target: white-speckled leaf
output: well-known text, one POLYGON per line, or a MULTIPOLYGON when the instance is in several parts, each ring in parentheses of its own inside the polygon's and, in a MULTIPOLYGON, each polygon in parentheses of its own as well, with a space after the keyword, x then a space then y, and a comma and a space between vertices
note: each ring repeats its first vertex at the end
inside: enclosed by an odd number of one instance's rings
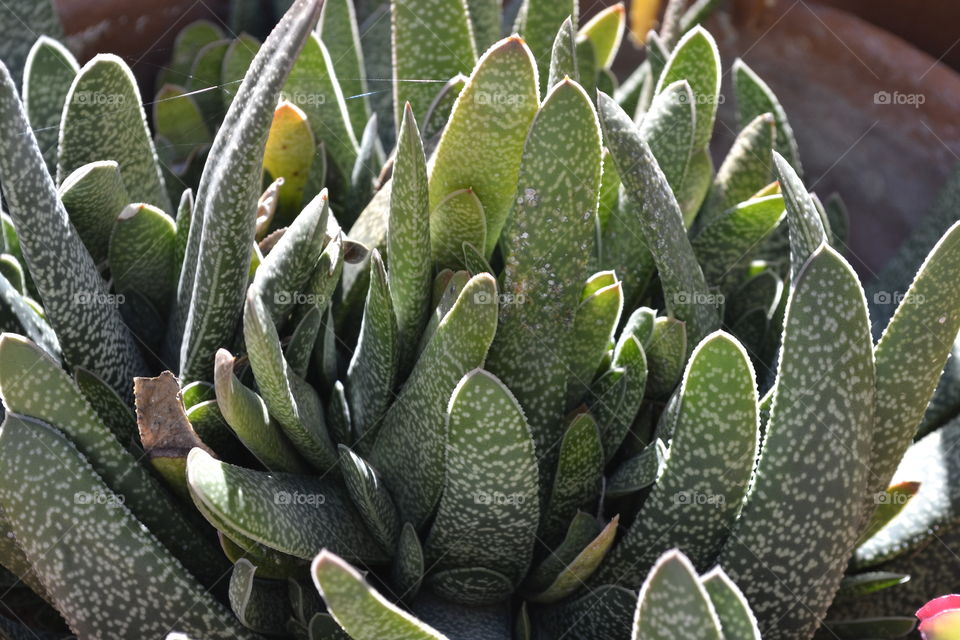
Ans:
POLYGON ((665 468, 667 457, 667 447, 663 440, 658 438, 633 457, 629 458, 620 464, 607 479, 604 489, 604 495, 608 498, 616 498, 631 495, 654 484, 665 468))
POLYGON ((392 16, 394 114, 397 122, 401 122, 404 105, 409 102, 416 116, 424 117, 436 91, 436 86, 422 80, 447 79, 460 73, 469 74, 478 58, 471 27, 469 11, 464 0, 391 0, 392 16))
POLYGON ((542 585, 541 590, 528 598, 531 602, 549 603, 558 601, 571 595, 584 586, 589 578, 599 565, 614 542, 618 527, 619 515, 615 516, 606 526, 601 526, 594 517, 580 512, 574 517, 560 546, 551 552, 530 575, 531 589, 542 585))
POLYGON ((534 63, 530 51, 522 39, 513 37, 500 41, 479 60, 471 76, 456 102, 434 157, 429 183, 429 192, 431 211, 446 196, 459 189, 471 188, 483 204, 487 222, 487 242, 483 250, 488 258, 492 253, 513 204, 525 138, 539 105, 539 93, 534 63))
POLYGON ((0 274, 0 332, 20 334, 30 339, 47 352, 50 356, 59 361, 61 357, 60 346, 56 335, 52 329, 33 307, 21 291, 4 276, 0 274))
POLYGON ((578 62, 576 56, 576 34, 572 21, 569 16, 562 24, 553 43, 549 67, 548 83, 546 87, 547 91, 566 77, 579 82, 578 62))
POLYGON ((649 147, 640 137, 631 120, 609 96, 600 93, 598 104, 601 123, 604 129, 604 140, 614 157, 623 183, 629 193, 642 204, 638 211, 643 236, 654 257, 663 287, 666 306, 671 315, 686 323, 690 346, 694 345, 720 325, 714 298, 710 293, 687 236, 679 206, 649 147))
POLYGON ((656 93, 660 92, 674 82, 680 80, 687 80, 695 98, 696 124, 693 147, 696 151, 706 146, 711 139, 719 99, 720 85, 720 59, 716 44, 711 34, 701 27, 697 26, 684 35, 673 50, 658 81, 656 93))
POLYGON ((425 571, 425 560, 422 546, 416 531, 410 523, 405 523, 401 530, 391 572, 392 581, 396 588, 396 593, 401 600, 408 601, 415 599, 420 589, 425 571))
POLYGON ((284 626, 290 614, 290 609, 287 586, 280 581, 266 580, 257 577, 257 567, 246 558, 241 558, 235 563, 230 576, 228 594, 231 609, 243 625, 255 632, 271 635, 284 626))
POLYGON ((581 300, 576 312, 572 333, 569 341, 568 374, 566 397, 566 406, 571 407, 581 402, 584 398, 608 350, 623 308, 623 296, 622 285, 616 281, 614 272, 601 272, 591 277, 581 295, 581 300), (613 275, 614 282, 592 292, 588 292, 593 282, 600 278, 604 279, 613 275))
POLYGON ((125 184, 133 200, 151 204, 165 211, 172 210, 153 143, 148 129, 139 91, 133 73, 123 60, 111 54, 99 54, 82 67, 75 78, 67 96, 62 117, 57 168, 57 182, 61 182, 76 169, 91 162, 103 160, 113 160, 117 162, 125 184))
POLYGON ((771 152, 774 146, 776 131, 774 118, 770 113, 760 114, 746 125, 734 141, 715 177, 703 209, 699 216, 701 224, 708 224, 730 208, 748 199, 770 183, 773 175, 771 152))
POLYGON ((394 502, 375 469, 344 445, 339 445, 340 467, 344 477, 344 483, 353 502, 367 528, 386 552, 390 553, 396 548, 401 529, 398 514, 394 502))
MULTIPOLYGON (((680 79, 665 87, 655 97, 639 125, 639 135, 647 142, 671 189, 678 198, 687 176, 695 141, 696 127, 695 99, 689 83, 686 79, 680 79)), ((689 227, 689 222, 685 219, 685 224, 689 227)))
POLYGON ((718 565, 700 579, 708 594, 720 621, 724 640, 761 640, 757 622, 742 592, 725 573, 718 565))
POLYGON ((417 341, 428 318, 433 268, 430 253, 430 213, 426 163, 422 141, 412 109, 406 106, 398 137, 397 153, 393 171, 387 234, 387 258, 389 262, 388 279, 396 318, 401 375, 410 369, 417 341))
POLYGON ((794 279, 805 264, 821 244, 828 242, 827 232, 824 227, 824 221, 819 212, 812 197, 797 173, 779 153, 773 151, 775 171, 778 177, 789 224, 791 273, 794 279))
POLYGON ((698 568, 705 569, 712 564, 740 510, 754 466, 757 451, 759 427, 755 378, 749 356, 735 338, 722 332, 710 335, 695 349, 688 363, 680 390, 679 411, 665 468, 633 524, 611 553, 596 577, 596 584, 616 583, 635 588, 659 556, 672 548, 679 548, 698 568))
POLYGON ((548 75, 552 45, 558 30, 565 19, 571 17, 575 29, 579 19, 579 0, 523 0, 523 4, 519 11, 513 30, 520 34, 528 44, 537 64, 540 85, 546 94, 548 89, 545 85, 548 75))
POLYGON ((311 567, 312 577, 330 612, 336 620, 349 634, 353 640, 383 640, 387 638, 394 640, 448 640, 446 637, 391 603, 369 585, 358 571, 326 549, 315 558, 311 567))
POLYGON ((465 375, 452 394, 448 410, 446 467, 444 489, 433 526, 425 545, 427 562, 439 569, 482 567, 502 573, 515 585, 522 578, 531 562, 539 517, 538 472, 531 433, 519 404, 502 382, 488 372, 478 369, 465 375))
POLYGON ((214 141, 198 188, 188 244, 181 272, 177 298, 177 320, 169 330, 174 337, 182 334, 180 345, 180 378, 187 382, 212 379, 216 350, 233 338, 242 310, 255 231, 257 203, 260 194, 263 153, 280 90, 318 17, 321 3, 317 0, 297 0, 275 28, 255 57, 214 141))
POLYGON ((126 189, 119 171, 119 166, 114 160, 92 162, 81 167, 68 176, 60 186, 58 192, 72 224, 91 257, 99 264, 108 258, 109 240, 115 220, 122 210, 132 202, 131 198, 126 189))
POLYGON ((838 586, 862 522, 863 494, 866 485, 874 419, 875 377, 872 342, 863 291, 852 268, 831 247, 820 247, 798 276, 787 307, 775 395, 757 470, 741 515, 718 561, 745 593, 765 638, 775 640, 810 636, 822 620, 838 586))
POLYGON ((630 640, 631 623, 637 604, 637 592, 611 585, 604 585, 586 593, 578 598, 550 607, 537 608, 531 612, 538 635, 550 638, 560 638, 565 636, 582 640, 630 640))
POLYGON ((176 274, 175 257, 176 231, 174 221, 164 212, 148 204, 130 204, 116 218, 110 238, 109 253, 110 271, 115 291, 119 294, 135 293, 143 297, 158 310, 166 310, 176 287, 176 274))
POLYGON ((644 347, 648 363, 648 375, 647 394, 654 399, 664 399, 669 396, 680 381, 685 366, 688 341, 685 324, 670 317, 661 316, 655 319, 651 334, 644 347))
POLYGON ((327 48, 340 86, 344 96, 354 134, 358 140, 362 135, 364 127, 371 115, 367 94, 368 88, 364 66, 363 50, 361 45, 354 2, 350 0, 325 0, 316 29, 316 33, 327 48))
POLYGON ((396 500, 403 519, 421 527, 435 508, 443 487, 446 439, 446 411, 451 394, 465 373, 482 366, 497 327, 497 289, 495 280, 488 274, 480 274, 472 278, 461 291, 454 305, 439 323, 435 333, 425 347, 398 397, 385 415, 369 460, 380 472, 396 500))
POLYGON ((17 96, 16 88, 6 69, 0 66, 0 123, 0 146, 7 151, 0 155, 0 173, 6 204, 15 223, 19 246, 42 300, 46 319, 57 334, 67 365, 87 368, 100 376, 125 398, 132 398, 131 379, 144 372, 144 363, 130 332, 125 326, 92 259, 68 221, 67 213, 58 197, 17 96))
POLYGON ((136 519, 125 506, 123 494, 116 494, 107 487, 78 451, 52 427, 35 419, 8 414, 0 431, 0 467, 0 499, 18 541, 72 630, 81 637, 128 638, 162 637, 173 630, 210 639, 254 638, 182 567, 136 519))
POLYGON ((737 119, 741 130, 762 114, 769 113, 774 116, 776 128, 776 150, 785 157, 798 174, 802 175, 800 159, 797 143, 783 107, 767 84, 741 59, 736 59, 732 68, 737 106, 737 119))
POLYGON ((647 577, 640 592, 633 624, 632 640, 673 640, 680 633, 689 640, 722 640, 720 621, 707 592, 701 584, 690 561, 679 551, 673 550, 665 553, 659 558, 647 577))
POLYGON ((254 471, 216 460, 202 449, 193 448, 187 458, 187 479, 192 498, 200 511, 218 528, 227 527, 225 534, 235 533, 278 551, 303 559, 310 559, 324 547, 362 562, 381 563, 388 558, 365 527, 345 490, 340 484, 329 478, 294 474, 254 471))
POLYGON ((589 40, 593 46, 596 56, 595 62, 598 68, 606 69, 610 67, 619 50, 626 24, 627 19, 625 7, 622 1, 599 12, 579 30, 579 36, 589 40))
POLYGON ((960 325, 960 310, 957 274, 960 270, 960 222, 948 230, 927 257, 876 347, 877 385, 876 425, 874 431, 868 490, 874 493, 884 490, 913 438, 928 402, 935 389, 960 325))
POLYGON ((557 450, 553 445, 562 437, 563 417, 566 408, 567 354, 563 345, 571 336, 582 287, 588 275, 588 260, 593 247, 601 168, 600 132, 592 102, 580 86, 568 80, 557 85, 546 98, 531 127, 524 150, 514 206, 500 242, 505 264, 501 278, 504 298, 500 316, 500 328, 490 352, 489 368, 513 391, 527 415, 541 461, 541 478, 548 478, 557 450))
POLYGON ((614 351, 610 371, 622 371, 624 379, 623 383, 623 393, 619 401, 596 394, 596 388, 588 404, 597 419, 607 463, 611 460, 625 438, 638 413, 645 394, 649 367, 644 349, 634 335, 621 336, 614 351))
POLYGON ((436 268, 441 270, 445 268, 457 269, 463 267, 463 243, 467 242, 476 247, 486 247, 487 233, 485 214, 482 203, 472 189, 461 189, 453 192, 436 204, 430 217, 430 241, 432 258, 436 268))
POLYGON ((23 72, 23 97, 24 107, 49 171, 56 172, 58 148, 58 141, 62 111, 71 85, 79 70, 79 65, 69 50, 57 41, 42 34, 36 41, 28 53, 23 72))

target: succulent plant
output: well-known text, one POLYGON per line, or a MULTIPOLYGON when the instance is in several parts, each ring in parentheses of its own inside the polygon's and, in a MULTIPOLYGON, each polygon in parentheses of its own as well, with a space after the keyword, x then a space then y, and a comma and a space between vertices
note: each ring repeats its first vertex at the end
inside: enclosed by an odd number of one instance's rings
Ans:
MULTIPOLYGON (((63 637, 50 607, 78 637, 520 639, 733 638, 896 637, 914 629, 912 610, 875 610, 876 597, 897 593, 931 528, 959 520, 946 468, 953 423, 912 444, 960 327, 960 228, 948 225, 906 266, 901 304, 871 314, 859 279, 843 255, 846 221, 838 199, 822 202, 803 185, 792 129, 772 90, 741 61, 733 63, 739 135, 716 171, 709 153, 723 74, 715 42, 698 23, 713 4, 671 2, 661 31, 648 34, 648 60, 620 85, 610 70, 624 31, 625 9, 617 4, 579 27, 577 2, 525 0, 501 40, 499 1, 399 0, 365 5, 365 18, 349 0, 296 0, 263 43, 200 22, 181 31, 148 122, 135 81, 122 59, 100 55, 81 67, 52 39, 38 39, 24 69, 24 106, 7 68, 0 74, 0 176, 5 206, 0 277, 0 388, 6 417, 0 433, 0 565, 28 590, 42 630, 63 637), (59 112, 59 136, 45 133, 59 112)), ((0 635, 31 632, 3 616, 0 635)))

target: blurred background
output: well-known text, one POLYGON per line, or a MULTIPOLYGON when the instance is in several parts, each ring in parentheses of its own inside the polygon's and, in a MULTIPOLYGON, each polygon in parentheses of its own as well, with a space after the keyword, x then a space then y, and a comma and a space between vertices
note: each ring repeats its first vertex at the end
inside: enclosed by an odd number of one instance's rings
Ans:
MULTIPOLYGON (((718 40, 725 70, 739 55, 769 83, 785 107, 799 141, 808 187, 825 197, 836 191, 845 199, 853 221, 849 255, 865 280, 871 280, 929 208, 960 160, 960 74, 960 2, 949 0, 722 0, 708 27, 718 40)), ((172 43, 180 28, 203 17, 233 31, 247 30, 261 37, 290 0, 54 0, 58 21, 80 63, 98 52, 113 52, 126 59, 135 70, 144 95, 155 95, 154 79, 170 55, 172 43)), ((628 0, 634 36, 621 52, 615 68, 622 79, 644 58, 642 38, 661 3, 657 0, 628 0)), ((735 134, 732 103, 723 104, 713 151, 719 162, 735 134)), ((581 0, 582 21, 615 0, 581 0)), ((381 0, 356 0, 360 16, 381 0)), ((726 74, 724 93, 730 95, 729 78, 726 74)))

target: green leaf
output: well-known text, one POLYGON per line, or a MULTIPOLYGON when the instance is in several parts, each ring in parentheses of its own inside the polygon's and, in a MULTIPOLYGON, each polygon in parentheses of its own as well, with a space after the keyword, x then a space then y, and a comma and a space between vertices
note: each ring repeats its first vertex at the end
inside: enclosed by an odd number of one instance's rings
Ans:
POLYGON ((616 498, 631 495, 654 484, 665 468, 668 450, 662 439, 658 439, 645 447, 640 453, 620 464, 608 478, 605 487, 604 495, 608 498, 616 498))
POLYGON ((388 281, 397 323, 397 340, 400 352, 400 370, 402 376, 412 364, 413 351, 428 317, 433 263, 430 258, 430 217, 426 162, 422 142, 412 109, 406 106, 398 137, 397 153, 393 173, 387 235, 388 281))
POLYGON ((244 626, 258 633, 273 634, 285 624, 290 614, 290 606, 287 586, 281 582, 256 578, 257 567, 248 560, 241 558, 234 566, 230 577, 228 593, 231 609, 244 626))
POLYGON ((60 357, 60 347, 56 335, 47 323, 30 305, 27 298, 11 284, 7 278, 0 274, 0 332, 20 334, 32 340, 52 357, 59 361, 60 357))
POLYGON ((612 64, 620 47, 626 24, 626 10, 622 1, 599 12, 579 30, 579 36, 590 41, 595 52, 595 62, 598 69, 608 69, 612 64))
POLYGON ((644 347, 648 363, 647 395, 655 399, 664 399, 671 394, 683 375, 688 341, 685 324, 675 319, 661 316, 655 319, 651 335, 644 347))
POLYGON ((886 491, 873 495, 876 506, 866 525, 858 538, 856 545, 858 548, 876 534, 900 513, 917 493, 920 486, 920 482, 902 482, 890 487, 886 491))
POLYGON ((579 17, 579 2, 575 0, 523 0, 513 31, 521 35, 529 46, 539 70, 539 78, 540 86, 547 90, 544 86, 548 78, 549 62, 552 46, 557 32, 564 20, 570 16, 575 28, 579 17))
POLYGON ((110 54, 99 54, 81 68, 68 93, 63 113, 57 165, 57 182, 61 183, 70 173, 88 163, 108 159, 118 162, 120 172, 132 200, 151 204, 165 211, 172 210, 144 113, 138 88, 133 73, 122 59, 110 54))
POLYGON ((186 160, 195 148, 208 144, 212 141, 212 137, 197 103, 184 87, 170 84, 163 86, 154 99, 152 120, 157 135, 162 137, 171 144, 176 158, 186 160))
POLYGON ((604 460, 603 448, 596 422, 589 413, 581 413, 572 418, 560 443, 557 466, 550 488, 549 496, 540 523, 540 536, 544 544, 551 546, 560 541, 568 525, 575 516, 579 508, 587 504, 599 494, 602 483, 604 460))
POLYGON ((398 595, 401 600, 408 601, 413 600, 419 592, 425 571, 425 562, 423 549, 414 527, 408 522, 402 527, 392 569, 393 582, 396 586, 398 595))
POLYGON ((121 177, 118 164, 112 160, 94 162, 80 167, 66 178, 61 185, 58 192, 72 224, 87 250, 96 262, 100 263, 108 258, 109 240, 114 223, 119 214, 131 201, 121 177))
POLYGON ((65 361, 71 367, 85 367, 100 376, 125 398, 131 398, 130 380, 144 371, 144 363, 133 339, 108 295, 102 279, 93 261, 70 224, 29 127, 14 84, 4 68, 0 73, 0 121, 7 124, 0 129, 0 147, 6 150, 0 157, 0 179, 3 183, 5 202, 15 223, 19 244, 34 282, 41 295, 46 319, 57 334, 65 361))
POLYGON ((373 467, 345 446, 339 445, 340 467, 344 476, 344 482, 351 498, 367 528, 387 553, 396 549, 401 527, 396 507, 387 489, 382 483, 379 475, 373 467))
POLYGON ((466 0, 471 20, 472 28, 478 52, 484 52, 500 38, 501 28, 501 15, 502 3, 498 0, 466 0))
POLYGON ((433 151, 438 143, 441 135, 449 120, 457 99, 465 87, 468 79, 464 74, 458 74, 446 82, 434 98, 423 120, 423 126, 421 130, 422 138, 427 141, 428 152, 433 151))
POLYGON ((393 493, 403 519, 421 527, 435 508, 443 487, 444 450, 447 442, 446 427, 446 410, 451 393, 464 375, 482 365, 497 328, 496 282, 489 273, 473 276, 459 294, 454 305, 439 324, 395 401, 385 415, 369 460, 380 472, 393 493))
POLYGON ((147 204, 134 204, 126 207, 117 218, 110 238, 109 261, 115 291, 119 294, 134 292, 144 297, 157 309, 166 309, 175 290, 175 253, 176 233, 174 221, 165 213, 147 204))
POLYGON ((607 353, 614 332, 618 324, 623 307, 622 284, 616 281, 616 275, 612 272, 599 272, 589 279, 581 296, 581 301, 576 311, 573 329, 571 334, 568 361, 568 376, 566 396, 566 406, 571 407, 583 400, 598 369, 607 353), (608 278, 612 278, 613 282, 590 293, 590 289, 600 278, 606 283, 608 278))
POLYGON ((367 75, 364 68, 364 55, 357 23, 357 18, 353 2, 349 0, 326 0, 315 31, 328 50, 339 84, 344 96, 354 134, 358 139, 362 136, 364 127, 371 115, 368 97, 367 75))
POLYGON ((928 402, 934 391, 960 325, 960 306, 957 302, 956 273, 960 266, 960 223, 952 226, 930 252, 876 346, 877 378, 877 422, 874 432, 868 491, 875 493, 885 489, 915 434, 928 402))
POLYGON ((463 243, 467 242, 477 247, 485 247, 487 243, 487 234, 486 221, 483 206, 473 189, 462 189, 451 193, 437 204, 430 217, 431 250, 433 261, 439 269, 448 268, 456 269, 463 266, 463 243))
POLYGON ((306 306, 307 310, 296 326, 284 350, 284 356, 294 373, 301 378, 307 378, 312 353, 318 337, 322 323, 322 315, 318 306, 310 304, 306 306))
POLYGON ((774 152, 775 171, 779 179, 789 223, 791 275, 795 279, 801 269, 821 244, 829 242, 823 220, 813 200, 796 171, 778 153, 774 152))
POLYGON ((270 413, 277 421, 298 452, 320 471, 326 472, 337 464, 337 455, 326 429, 319 397, 313 387, 293 371, 283 355, 277 330, 255 289, 251 287, 244 310, 243 332, 251 367, 264 401, 270 413))
MULTIPOLYGON (((429 182, 430 210, 435 209, 442 199, 458 189, 472 188, 482 203, 487 222, 487 241, 484 251, 487 258, 491 255, 513 204, 525 139, 539 104, 539 95, 534 62, 529 49, 520 38, 509 38, 497 44, 481 57, 456 103, 435 154, 429 182)), ((421 78, 424 71, 417 69, 412 77, 421 78)))
MULTIPOLYGON (((892 639, 908 637, 916 626, 916 618, 912 616, 898 617, 863 618, 855 620, 831 620, 824 623, 825 630, 839 638, 888 638, 892 639)), ((936 640, 940 640, 940 636, 930 636, 936 640)), ((948 636, 942 640, 950 640, 948 636)))
POLYGON ((873 571, 844 577, 837 594, 837 598, 854 598, 863 596, 906 583, 911 578, 907 575, 882 571, 873 571))
POLYGON ((246 33, 242 33, 231 42, 224 56, 221 67, 219 85, 222 92, 222 101, 228 111, 239 92, 246 74, 262 45, 260 41, 246 33))
POLYGON ((30 0, 10 0, 3 5, 0 11, 0 28, 7 36, 0 45, 0 61, 10 70, 16 84, 20 84, 22 70, 29 51, 38 34, 46 34, 54 38, 63 38, 64 34, 55 2, 51 0, 42 0, 38 2, 30 0))
POLYGON ((496 571, 479 567, 469 567, 443 570, 432 573, 428 576, 426 583, 430 590, 450 602, 468 607, 477 607, 495 604, 504 601, 514 588, 510 578, 496 571))
POLYGON ((381 563, 387 558, 367 530, 345 491, 337 482, 323 477, 256 471, 217 461, 202 449, 193 449, 187 459, 187 478, 191 494, 198 509, 216 526, 232 537, 237 534, 273 549, 303 559, 309 559, 325 548, 362 562, 381 563))
POLYGON ((708 284, 717 287, 737 266, 745 263, 756 249, 780 224, 784 216, 783 196, 773 195, 745 201, 715 217, 714 221, 702 229, 692 242, 692 246, 708 284))
POLYGON ((561 25, 552 46, 547 87, 548 91, 567 76, 574 81, 579 81, 578 61, 576 55, 576 34, 572 21, 569 16, 561 25))
POLYGON ((776 149, 796 171, 798 175, 802 175, 799 153, 793 131, 788 121, 785 111, 770 88, 743 60, 738 58, 734 62, 732 68, 737 107, 737 117, 738 125, 742 129, 762 114, 769 113, 774 116, 776 127, 776 149))
POLYGON ((180 378, 187 382, 212 379, 215 350, 232 339, 242 310, 255 231, 255 213, 260 192, 260 180, 264 149, 278 95, 296 58, 318 17, 320 3, 316 0, 298 0, 273 31, 256 56, 214 141, 198 189, 186 254, 181 272, 177 298, 177 321, 171 329, 175 338, 182 331, 180 343, 180 378))
POLYGON ((69 50, 57 41, 42 34, 32 46, 26 58, 23 73, 23 97, 24 107, 49 171, 53 174, 57 165, 58 141, 61 117, 70 87, 79 70, 79 65, 69 50))
POLYGON ((5 407, 11 412, 40 420, 62 430, 99 475, 121 497, 125 506, 182 561, 204 581, 214 582, 219 576, 219 565, 215 550, 188 521, 179 508, 153 477, 104 425, 64 370, 34 344, 19 336, 4 334, 0 339, 0 386, 5 407))
POLYGON ((412 611, 423 622, 435 629, 459 640, 511 640, 512 609, 507 602, 481 606, 466 606, 458 604, 430 592, 424 592, 412 604, 412 611))
POLYGON ((635 618, 633 623, 632 640, 672 640, 681 629, 685 638, 700 640, 722 640, 725 636, 721 633, 720 620, 706 590, 699 580, 690 561, 680 551, 674 550, 663 554, 651 570, 640 591, 635 618))
POLYGON ((685 220, 685 224, 692 225, 709 191, 714 175, 713 161, 708 147, 693 151, 687 171, 680 189, 676 194, 677 199, 685 220))
POLYGON ((353 429, 345 390, 341 381, 337 380, 333 385, 327 408, 328 428, 334 443, 350 443, 356 440, 353 429))
MULTIPOLYGON (((672 191, 679 198, 690 167, 696 129, 695 97, 687 80, 681 79, 667 86, 655 96, 639 127, 640 137, 647 142, 672 191)), ((689 228, 694 212, 685 216, 684 224, 689 228)))
POLYGON ((265 468, 275 471, 301 473, 306 471, 307 467, 293 446, 283 433, 279 425, 270 418, 266 405, 259 395, 242 384, 234 373, 235 358, 225 349, 220 349, 216 355, 215 380, 216 400, 224 419, 237 437, 265 468))
POLYGON ((451 78, 459 73, 469 74, 477 59, 477 53, 471 28, 469 12, 464 0, 392 0, 393 50, 393 86, 395 122, 402 122, 404 104, 410 103, 415 115, 424 116, 434 96, 435 88, 428 83, 407 82, 411 79, 451 78))
POLYGON ((700 150, 708 144, 712 135, 719 98, 720 86, 720 59, 716 44, 712 36, 702 27, 696 26, 684 35, 673 50, 659 79, 656 90, 657 94, 677 80, 686 80, 689 84, 695 100, 696 122, 693 149, 700 150))
POLYGON ((550 607, 539 608, 533 611, 536 630, 552 638, 559 638, 566 634, 570 637, 586 640, 618 640, 626 638, 626 634, 631 627, 637 603, 637 596, 636 592, 612 585, 604 585, 586 593, 578 598, 550 607))
POLYGON ((721 567, 717 566, 702 577, 701 581, 709 596, 721 624, 724 639, 733 640, 761 640, 760 632, 757 626, 757 622, 746 599, 741 591, 726 574, 721 567))
POLYGON ((228 39, 222 39, 205 45, 198 50, 190 72, 190 76, 186 86, 194 97, 202 112, 204 121, 210 126, 219 125, 223 119, 226 106, 223 100, 223 90, 220 86, 225 57, 232 41, 228 39))
POLYGON ((566 410, 567 354, 562 346, 571 336, 582 284, 588 276, 587 261, 592 251, 601 172, 601 151, 600 132, 592 102, 580 86, 568 80, 558 84, 546 98, 531 127, 524 150, 515 204, 500 242, 505 264, 501 280, 505 297, 500 316, 500 328, 491 350, 488 368, 511 389, 526 412, 541 461, 542 479, 547 477, 557 455, 554 445, 562 435, 562 418, 566 410))
POLYGON ((134 442, 134 438, 138 431, 135 413, 131 408, 118 394, 96 375, 84 368, 74 368, 74 381, 84 397, 97 414, 103 423, 122 444, 134 442))
MULTIPOLYGON (((510 391, 497 378, 485 371, 478 369, 465 375, 453 391, 448 409, 446 468, 444 489, 433 526, 425 545, 426 557, 438 570, 479 567, 500 572, 514 585, 522 578, 531 562, 539 517, 538 472, 532 437, 522 410, 510 391)), ((509 590, 500 594, 501 598, 510 594, 509 590)))
MULTIPOLYGON (((348 181, 359 153, 359 145, 353 131, 353 127, 331 54, 316 35, 309 35, 292 69, 282 92, 282 97, 304 111, 311 126, 318 147, 322 143, 341 176, 348 181)), ((359 126, 366 126, 366 119, 359 126)))
POLYGON ((665 468, 633 524, 609 556, 596 578, 598 584, 614 582, 631 587, 637 586, 659 555, 677 547, 698 567, 706 568, 712 564, 740 510, 754 466, 758 445, 758 413, 754 371, 747 354, 737 340, 721 331, 706 337, 691 355, 679 393, 679 411, 665 468))
POLYGON ((399 350, 396 319, 385 268, 378 252, 374 250, 371 262, 371 278, 358 341, 347 371, 346 390, 353 427, 361 434, 374 430, 388 408, 393 397, 392 393, 397 375, 398 354, 399 350))
POLYGON ((666 305, 671 316, 686 323, 689 344, 694 345, 720 325, 717 310, 688 239, 679 207, 648 145, 639 136, 632 122, 618 105, 608 96, 601 94, 598 103, 601 123, 604 129, 604 140, 614 157, 624 185, 633 198, 642 203, 639 213, 643 236, 654 257, 664 291, 666 305))
POLYGON ((623 371, 623 392, 618 401, 595 393, 590 402, 590 407, 597 419, 607 463, 611 460, 625 438, 639 410, 644 396, 648 374, 648 363, 643 348, 634 336, 627 336, 618 343, 614 353, 610 371, 623 371))
POLYGON ((325 550, 316 557, 311 567, 312 577, 330 612, 336 620, 354 640, 381 640, 386 637, 395 640, 448 640, 445 636, 393 605, 366 583, 361 574, 331 552, 325 550))
POLYGON ((272 226, 279 227, 288 226, 300 212, 305 190, 317 150, 312 130, 306 114, 298 107, 287 101, 282 101, 275 110, 264 153, 264 168, 274 180, 282 178, 283 182, 279 189, 276 219, 272 226))
POLYGON ((738 204, 747 200, 771 182, 773 167, 770 151, 774 145, 776 133, 774 118, 770 113, 760 114, 746 125, 738 135, 715 177, 700 217, 700 224, 711 223, 724 212, 738 204))
POLYGON ((798 276, 787 309, 775 396, 756 473, 741 516, 719 561, 748 598, 766 638, 806 637, 814 632, 834 596, 861 525, 859 508, 867 478, 867 465, 847 464, 848 460, 864 460, 869 456, 875 394, 873 351, 863 291, 852 268, 829 246, 820 247, 798 276), (790 564, 792 571, 772 573, 769 569, 785 562, 790 564), (827 450, 822 443, 832 442, 827 450))
POLYGON ((84 637, 161 637, 173 628, 202 638, 254 638, 173 558, 125 507, 124 493, 116 494, 107 487, 78 451, 51 426, 31 418, 8 414, 0 431, 0 467, 0 497, 16 537, 59 610, 75 633, 84 637), (92 588, 88 580, 96 580, 96 588, 92 588))
POLYGON ((606 526, 601 528, 593 517, 581 512, 575 516, 560 547, 552 553, 530 574, 531 588, 542 586, 540 592, 528 598, 533 602, 549 603, 558 601, 571 595, 582 587, 599 565, 614 542, 620 516, 615 516, 606 526))
POLYGON ((224 33, 217 25, 208 20, 198 20, 185 26, 177 35, 173 45, 173 52, 168 68, 163 68, 161 74, 163 82, 185 85, 190 76, 194 61, 202 48, 210 43, 218 41, 224 38, 224 33))

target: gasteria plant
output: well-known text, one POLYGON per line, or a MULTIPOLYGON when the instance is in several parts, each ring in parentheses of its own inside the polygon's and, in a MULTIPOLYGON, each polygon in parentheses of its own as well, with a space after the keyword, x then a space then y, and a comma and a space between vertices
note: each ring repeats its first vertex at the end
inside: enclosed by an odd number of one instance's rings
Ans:
MULTIPOLYGON (((772 91, 740 60, 733 65, 740 135, 716 172, 709 152, 723 73, 715 42, 699 24, 713 2, 671 3, 660 31, 647 35, 648 60, 620 86, 609 70, 624 33, 625 8, 618 4, 579 27, 576 1, 525 0, 506 38, 499 39, 499 1, 397 0, 368 8, 363 41, 350 0, 297 0, 262 45, 246 35, 231 40, 207 22, 183 30, 153 107, 152 134, 130 71, 118 57, 99 56, 80 68, 62 45, 41 37, 26 60, 22 103, 8 71, 0 73, 0 182, 5 200, 0 281, 0 389, 6 414, 0 437, 1 564, 81 637, 302 638, 313 640, 770 638, 899 637, 913 630, 912 610, 870 611, 868 594, 893 592, 912 570, 903 555, 929 539, 926 524, 958 520, 938 467, 917 470, 956 431, 948 425, 910 447, 959 328, 960 229, 950 226, 920 265, 885 329, 871 326, 866 296, 843 253, 846 222, 838 199, 822 202, 803 185, 792 128, 772 91), (392 102, 369 86, 392 58, 392 102), (886 561, 905 564, 898 573, 875 569, 886 561)), ((28 632, 4 618, 3 635, 28 632)))

